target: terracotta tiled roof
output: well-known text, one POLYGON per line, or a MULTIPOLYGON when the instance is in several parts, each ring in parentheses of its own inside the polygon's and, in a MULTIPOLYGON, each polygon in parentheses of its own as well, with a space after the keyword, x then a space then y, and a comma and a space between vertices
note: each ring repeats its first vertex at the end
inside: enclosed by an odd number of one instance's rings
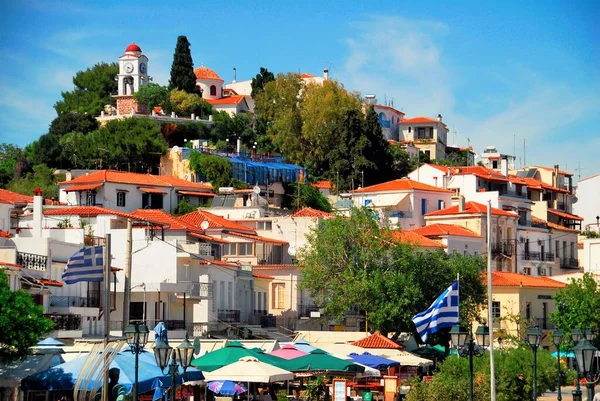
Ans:
POLYGON ((583 221, 583 218, 579 216, 562 211, 548 208, 547 212, 566 219, 571 220, 583 221))
POLYGON ((66 192, 83 191, 87 191, 96 189, 102 186, 104 184, 102 183, 92 183, 94 184, 89 184, 73 185, 68 187, 63 190, 66 192))
MULTIPOLYGON (((445 216, 449 215, 470 214, 487 214, 487 206, 476 202, 465 202, 465 207, 463 212, 459 212, 459 208, 458 205, 450 207, 445 209, 432 212, 426 214, 425 216, 445 216)), ((514 217, 518 219, 519 215, 515 213, 506 211, 492 207, 490 212, 494 215, 501 216, 514 217)))
MULTIPOLYGON (((543 166, 542 166, 535 165, 531 166, 539 169, 542 169, 548 171, 553 171, 555 170, 551 167, 549 167, 543 166)), ((558 170, 558 173, 567 176, 572 176, 573 174, 562 170, 558 170)))
POLYGON ((218 80, 222 82, 223 82, 223 79, 213 70, 207 67, 202 66, 197 68, 193 69, 194 74, 198 80, 208 79, 213 80, 218 80))
POLYGON ((258 242, 277 244, 288 244, 289 242, 281 240, 263 237, 262 236, 240 233, 230 231, 226 234, 247 239, 258 242))
POLYGON ((253 268, 255 270, 269 270, 288 269, 297 269, 298 267, 297 265, 289 264, 261 264, 257 265, 254 265, 253 268))
POLYGON ((311 74, 307 73, 302 73, 301 75, 300 73, 300 78, 304 79, 315 78, 315 76, 311 74))
POLYGON ((314 183, 309 184, 313 187, 320 189, 328 189, 335 188, 335 187, 330 181, 326 180, 321 180, 314 183))
POLYGON ((63 283, 55 280, 47 279, 34 279, 36 283, 43 285, 57 287, 63 287, 63 283))
POLYGON ((369 336, 357 341, 353 342, 352 345, 357 346, 364 348, 370 348, 393 349, 401 349, 405 347, 384 336, 378 331, 369 336))
POLYGON ((244 101, 245 101, 245 97, 242 95, 232 95, 230 96, 224 97, 217 99, 203 99, 205 100, 212 105, 238 104, 244 101))
POLYGON ((254 272, 253 271, 253 276, 256 278, 258 278, 272 280, 274 279, 274 277, 258 273, 254 272))
MULTIPOLYGON (((390 106, 379 104, 372 105, 378 108, 390 110, 399 114, 405 115, 405 113, 390 106)), ((365 104, 368 106, 371 104, 365 104)))
POLYGON ((436 123, 440 122, 437 119, 433 119, 428 117, 418 116, 420 117, 409 118, 401 120, 400 123, 401 124, 405 125, 406 124, 429 123, 436 123))
POLYGON ((312 217, 325 218, 332 217, 335 215, 334 214, 318 210, 309 207, 305 207, 293 213, 292 217, 312 217))
POLYGON ((183 230, 200 231, 200 228, 193 225, 162 210, 158 209, 139 209, 131 213, 139 219, 144 219, 150 222, 154 223, 158 223, 165 225, 165 229, 172 230, 183 230))
POLYGON ((564 193, 570 193, 567 189, 558 188, 540 181, 533 178, 529 178, 521 177, 514 175, 509 175, 509 181, 518 184, 525 185, 531 189, 542 190, 542 189, 554 191, 564 193))
POLYGON ((430 239, 414 231, 391 231, 392 239, 397 241, 415 246, 421 247, 434 248, 444 248, 444 245, 436 241, 430 239))
POLYGON ((480 178, 488 180, 508 182, 509 178, 496 171, 482 166, 468 166, 464 167, 462 166, 460 167, 454 167, 450 168, 450 174, 455 175, 473 175, 480 178))
POLYGON ((195 232, 190 232, 189 235, 197 238, 212 242, 228 244, 232 243, 231 242, 223 239, 195 232))
POLYGON ((50 209, 44 210, 43 215, 55 215, 60 216, 73 215, 95 217, 99 215, 112 215, 127 218, 138 219, 132 214, 126 213, 115 210, 110 209, 97 206, 73 206, 64 208, 50 209))
POLYGON ((17 264, 6 262, 0 262, 0 266, 7 267, 11 267, 22 268, 23 266, 24 265, 17 264))
POLYGON ((577 233, 581 232, 579 230, 566 227, 550 222, 546 222, 546 223, 548 227, 553 229, 554 230, 564 231, 566 232, 577 233))
POLYGON ((436 187, 406 178, 402 178, 382 183, 355 190, 354 193, 388 192, 399 191, 411 191, 416 190, 449 193, 453 193, 453 191, 436 187))
POLYGON ((445 174, 449 174, 450 172, 450 167, 446 166, 429 163, 426 164, 429 166, 435 168, 445 173, 445 174))
POLYGON ((256 234, 255 231, 247 227, 211 213, 204 210, 197 210, 180 217, 180 219, 199 228, 202 222, 207 221, 209 224, 208 228, 214 228, 234 230, 235 231, 256 234))
POLYGON ((193 191, 179 190, 176 192, 183 195, 194 196, 212 197, 216 196, 216 194, 209 192, 193 191))
POLYGON ((0 230, 0 238, 11 238, 12 236, 12 234, 10 232, 6 231, 0 230))
POLYGON ((141 192, 155 194, 159 194, 163 195, 167 193, 166 192, 155 188, 149 187, 140 187, 138 188, 141 192))
POLYGON ((202 260, 198 262, 200 263, 198 264, 203 264, 208 265, 212 264, 226 267, 239 269, 240 265, 234 263, 218 260, 202 260))
POLYGON ((19 203, 29 203, 33 201, 33 197, 14 192, 4 189, 0 189, 0 203, 12 204, 19 203))
POLYGON ((60 186, 68 185, 95 184, 99 184, 108 182, 135 185, 146 187, 162 187, 184 189, 191 189, 209 191, 213 190, 210 184, 190 182, 177 177, 169 176, 163 176, 108 170, 99 170, 86 175, 78 177, 72 180, 59 183, 60 186))
POLYGON ((472 237, 481 238, 483 237, 477 234, 472 231, 460 226, 448 224, 433 224, 411 230, 413 232, 417 233, 426 237, 436 237, 450 235, 455 236, 472 237))
MULTIPOLYGON (((532 276, 508 272, 492 272, 492 286, 503 287, 520 287, 520 286, 528 288, 532 287, 541 288, 564 288, 565 284, 547 277, 541 276, 532 276)), ((487 275, 483 274, 484 283, 487 283, 487 275)))

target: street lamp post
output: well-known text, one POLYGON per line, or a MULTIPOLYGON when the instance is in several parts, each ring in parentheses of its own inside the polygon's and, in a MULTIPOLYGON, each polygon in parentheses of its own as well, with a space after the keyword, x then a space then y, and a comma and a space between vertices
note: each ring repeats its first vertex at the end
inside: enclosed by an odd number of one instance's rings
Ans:
POLYGON ((562 342, 563 336, 561 329, 557 329, 552 332, 553 342, 557 349, 557 367, 558 371, 557 376, 558 388, 558 392, 557 401, 562 401, 561 386, 561 382, 560 359, 560 347, 562 342))
POLYGON ((577 368, 580 375, 586 378, 586 384, 588 396, 588 401, 593 401, 594 395, 593 361, 597 348, 586 338, 579 341, 573 350, 575 354, 577 363, 577 368))
MULTIPOLYGON (((580 381, 579 366, 577 366, 576 376, 576 389, 572 391, 573 401, 582 401, 582 393, 580 387, 580 381)), ((578 329, 571 329, 571 337, 576 345, 584 336, 583 330, 578 329)), ((578 364, 576 360, 577 365, 578 364)))
POLYGON ((453 326, 450 332, 453 345, 456 346, 458 354, 463 357, 469 356, 470 390, 470 401, 474 400, 473 368, 473 356, 477 356, 479 357, 484 355, 484 350, 489 344, 489 328, 486 326, 481 326, 476 330, 477 348, 476 343, 471 334, 462 326, 453 326))
POLYGON ((539 348, 543 334, 542 330, 538 327, 533 327, 535 328, 530 328, 527 332, 527 340, 533 351, 533 400, 535 401, 537 398, 537 376, 537 349, 539 348))
POLYGON ((157 365, 163 370, 168 366, 168 372, 171 377, 171 401, 175 401, 176 397, 176 385, 175 381, 178 373, 178 361, 184 371, 184 373, 191 364, 194 350, 194 346, 189 341, 187 334, 186 333, 186 338, 175 350, 164 341, 163 339, 159 338, 156 340, 156 344, 154 348, 154 352, 157 365))
POLYGON ((127 336, 127 340, 131 351, 135 356, 135 361, 134 372, 135 376, 133 394, 133 400, 137 401, 138 397, 138 378, 139 360, 139 356, 143 351, 148 339, 149 330, 145 323, 137 323, 133 324, 130 324, 126 326, 123 332, 127 336))

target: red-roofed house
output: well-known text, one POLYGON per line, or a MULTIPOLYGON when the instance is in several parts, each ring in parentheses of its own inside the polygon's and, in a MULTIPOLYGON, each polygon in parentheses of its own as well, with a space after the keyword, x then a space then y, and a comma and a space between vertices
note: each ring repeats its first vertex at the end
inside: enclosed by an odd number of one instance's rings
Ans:
POLYGON ((442 243, 428 238, 413 231, 392 231, 391 236, 392 240, 400 242, 417 248, 420 250, 434 251, 446 248, 442 243))
POLYGON ((407 140, 414 142, 414 145, 430 157, 431 160, 437 159, 440 160, 446 158, 447 135, 449 131, 446 125, 442 121, 442 116, 439 114, 437 119, 426 117, 405 118, 400 121, 400 130, 399 141, 407 140))
POLYGON ((60 201, 70 205, 87 206, 100 206, 125 212, 131 212, 140 208, 161 209, 171 213, 176 207, 180 197, 180 193, 185 192, 186 197, 194 196, 197 201, 191 203, 196 204, 214 196, 210 184, 197 183, 170 176, 163 176, 108 170, 99 170, 58 184, 60 188, 60 201))
POLYGON ((352 345, 364 348, 370 349, 374 348, 381 349, 390 349, 399 350, 405 347, 398 343, 394 341, 383 335, 378 331, 376 332, 367 337, 357 341, 353 342, 352 345))
MULTIPOLYGON (((525 330, 530 326, 537 325, 547 334, 541 346, 553 348, 550 332, 555 328, 550 319, 550 315, 555 309, 555 302, 552 296, 566 285, 549 277, 534 277, 526 275, 507 272, 492 272, 492 290, 493 294, 492 307, 494 334, 495 338, 511 336, 521 338, 524 333, 518 330, 525 330), (530 324, 520 325, 510 316, 520 316, 530 324)), ((480 315, 487 320, 488 312, 485 308, 480 315)), ((482 281, 487 284, 487 276, 483 273, 482 281)))
POLYGON ((200 90, 202 98, 212 105, 214 110, 219 111, 225 111, 231 115, 242 113, 247 113, 251 110, 244 94, 235 90, 235 88, 230 88, 226 92, 223 87, 223 79, 214 71, 207 67, 202 66, 193 70, 196 77, 196 85, 200 90))
POLYGON ((371 104, 365 103, 362 108, 366 110, 367 108, 372 106, 377 114, 385 139, 392 140, 399 140, 399 123, 403 120, 405 113, 391 106, 380 104, 371 104))
POLYGON ((365 206, 375 211, 377 218, 393 227, 397 227, 407 230, 425 225, 424 215, 431 211, 443 209, 451 203, 452 192, 444 189, 425 184, 407 178, 403 178, 358 189, 352 192, 352 203, 359 208, 365 206))
POLYGON ((456 253, 466 255, 481 255, 485 254, 485 248, 484 237, 476 233, 461 226, 449 224, 431 224, 411 231, 428 238, 439 242, 444 245, 447 253, 456 253))

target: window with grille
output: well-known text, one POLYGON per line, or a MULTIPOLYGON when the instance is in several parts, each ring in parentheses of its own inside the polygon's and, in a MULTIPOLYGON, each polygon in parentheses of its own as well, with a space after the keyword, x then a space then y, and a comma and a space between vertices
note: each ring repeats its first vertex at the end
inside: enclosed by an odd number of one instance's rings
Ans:
POLYGON ((493 301, 492 304, 492 315, 494 319, 496 319, 500 318, 500 309, 501 305, 499 301, 493 301))
POLYGON ((125 207, 126 205, 126 193, 124 192, 117 192, 117 206, 120 207, 125 207))
POLYGON ((272 283, 272 309, 285 309, 285 283, 272 283))

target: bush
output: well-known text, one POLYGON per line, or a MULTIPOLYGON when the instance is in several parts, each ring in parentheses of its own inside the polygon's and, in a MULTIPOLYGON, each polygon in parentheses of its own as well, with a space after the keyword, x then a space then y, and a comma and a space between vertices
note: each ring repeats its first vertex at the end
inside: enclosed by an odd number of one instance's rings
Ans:
MULTIPOLYGON (((529 348, 523 347, 495 352, 495 360, 496 392, 498 401, 526 401, 533 399, 533 387, 532 376, 533 354, 529 348)), ((449 357, 439 365, 431 383, 419 383, 410 391, 406 399, 408 401, 451 401, 469 399, 469 358, 449 357)), ((537 354, 537 392, 538 396, 545 392, 554 390, 556 386, 556 360, 550 356, 548 351, 540 349, 537 354)), ((474 360, 474 399, 477 401, 490 400, 490 377, 489 354, 474 360)))

